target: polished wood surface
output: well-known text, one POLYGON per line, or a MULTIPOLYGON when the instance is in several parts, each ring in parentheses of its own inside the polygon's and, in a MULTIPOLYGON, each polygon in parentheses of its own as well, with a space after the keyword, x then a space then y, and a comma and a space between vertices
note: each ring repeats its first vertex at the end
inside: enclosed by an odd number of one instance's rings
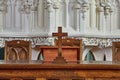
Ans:
POLYGON ((113 61, 120 61, 120 42, 113 42, 112 45, 112 51, 113 61))
POLYGON ((28 63, 29 62, 18 62, 14 63, 12 62, 8 62, 0 61, 0 79, 11 78, 20 78, 24 80, 25 79, 31 80, 32 79, 39 80, 43 79, 42 80, 46 78, 46 79, 50 79, 69 80, 119 80, 120 78, 120 65, 119 63, 109 62, 83 62, 77 63, 79 62, 73 62, 66 64, 55 64, 48 62, 47 63, 40 61, 32 61, 28 63))
MULTIPOLYGON (((81 60, 82 62, 82 56, 83 50, 82 46, 83 47, 82 39, 68 38, 63 38, 62 41, 62 46, 66 46, 75 47, 75 46, 80 48, 79 49, 77 55, 77 60, 81 60)), ((55 40, 55 46, 59 45, 58 44, 58 40, 55 40)), ((72 58, 71 57, 71 59, 72 59, 72 58)))
MULTIPOLYGON (((65 61, 75 61, 80 60, 80 47, 78 46, 62 46, 62 53, 63 57, 67 60, 65 61)), ((43 53, 44 61, 53 61, 57 56, 58 50, 58 46, 43 46, 37 45, 36 47, 37 49, 41 49, 42 53, 43 53)))
MULTIPOLYGON (((62 55, 66 60, 67 61, 73 61, 82 60, 82 48, 83 50, 82 45, 82 39, 67 38, 63 38, 62 41, 62 55)), ((52 61, 57 57, 58 51, 58 40, 55 40, 55 45, 53 46, 46 46, 36 45, 35 49, 41 50, 44 58, 44 61, 52 61)))
POLYGON ((10 41, 5 41, 5 56, 4 57, 5 61, 27 61, 31 60, 31 42, 30 41, 18 40, 14 40, 10 41))
POLYGON ((73 61, 72 63, 72 61, 66 64, 53 64, 52 61, 50 62, 39 61, 33 60, 29 62, 26 61, 24 62, 19 61, 15 62, 10 62, 12 61, 6 62, 2 60, 0 60, 0 70, 5 69, 27 69, 25 70, 29 69, 27 70, 32 69, 30 70, 35 69, 46 69, 44 70, 49 69, 53 69, 66 70, 70 70, 68 69, 73 70, 78 69, 85 70, 83 69, 90 70, 108 70, 112 69, 115 70, 119 70, 120 68, 120 63, 118 62, 104 61, 105 62, 99 61, 93 61, 89 62, 85 61, 81 62, 77 61, 79 62, 73 61))

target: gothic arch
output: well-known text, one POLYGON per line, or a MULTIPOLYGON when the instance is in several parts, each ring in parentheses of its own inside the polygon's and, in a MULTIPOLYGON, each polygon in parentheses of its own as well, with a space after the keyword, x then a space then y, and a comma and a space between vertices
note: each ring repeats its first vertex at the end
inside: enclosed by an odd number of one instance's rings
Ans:
POLYGON ((95 61, 95 57, 93 53, 90 51, 86 54, 86 55, 84 60, 87 61, 95 61))

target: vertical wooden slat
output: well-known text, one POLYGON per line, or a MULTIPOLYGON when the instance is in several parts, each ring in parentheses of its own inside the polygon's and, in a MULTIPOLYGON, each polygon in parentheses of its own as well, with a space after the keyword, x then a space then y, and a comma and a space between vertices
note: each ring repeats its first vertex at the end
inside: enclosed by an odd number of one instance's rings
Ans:
POLYGON ((46 80, 46 78, 36 78, 36 80, 46 80))
POLYGON ((85 80, 96 80, 93 78, 85 78, 85 80))
POLYGON ((59 80, 73 80, 70 78, 62 78, 59 80))
POLYGON ((80 39, 80 61, 82 61, 82 51, 83 53, 82 48, 82 39, 80 39))

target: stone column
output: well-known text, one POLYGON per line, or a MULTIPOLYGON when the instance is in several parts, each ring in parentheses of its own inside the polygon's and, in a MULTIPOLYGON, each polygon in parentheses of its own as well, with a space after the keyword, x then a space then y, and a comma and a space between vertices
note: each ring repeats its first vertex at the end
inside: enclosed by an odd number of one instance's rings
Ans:
POLYGON ((66 10, 65 8, 66 12, 65 10, 66 19, 65 17, 66 27, 65 25, 66 28, 70 27, 69 24, 69 15, 68 11, 69 7, 68 8, 69 4, 69 0, 65 0, 66 6, 66 10))
POLYGON ((32 31, 34 32, 38 32, 39 31, 38 22, 38 12, 37 7, 38 9, 38 2, 40 1, 36 0, 33 0, 32 6, 31 7, 32 19, 31 21, 33 22, 32 25, 32 31))
POLYGON ((112 32, 114 28, 115 24, 114 26, 115 22, 115 14, 114 9, 115 11, 114 4, 115 6, 115 1, 111 3, 111 6, 109 10, 110 14, 110 32, 112 32))
POLYGON ((34 24, 34 20, 35 22, 34 17, 34 6, 33 8, 34 4, 33 6, 34 0, 30 0, 26 1, 28 0, 23 0, 21 5, 21 9, 22 21, 22 28, 25 33, 28 33, 32 31, 32 28, 34 28, 33 26, 34 24))
POLYGON ((82 7, 81 11, 82 13, 83 24, 82 31, 80 32, 85 32, 86 33, 88 29, 89 25, 89 12, 88 11, 89 7, 89 3, 87 2, 86 2, 81 5, 82 7))
POLYGON ((21 0, 16 0, 15 3, 15 12, 14 10, 15 14, 14 12, 15 16, 14 14, 15 18, 15 21, 14 19, 15 25, 14 23, 15 27, 15 31, 17 32, 21 32, 22 31, 21 18, 21 14, 19 10, 21 4, 21 0))
POLYGON ((11 27, 12 31, 16 32, 15 31, 15 4, 16 0, 10 0, 11 2, 11 27))
POLYGON ((4 31, 5 23, 5 17, 7 9, 6 0, 1 0, 0 3, 0 31, 3 32, 4 31))
POLYGON ((58 27, 58 26, 62 26, 60 24, 60 18, 59 13, 60 15, 59 10, 60 5, 59 2, 60 4, 59 0, 57 0, 57 2, 56 0, 54 4, 55 14, 55 23, 54 27, 55 25, 54 30, 57 31, 58 27))
POLYGON ((44 23, 44 16, 45 18, 44 9, 43 0, 39 0, 38 5, 38 30, 40 31, 44 31, 44 26, 45 28, 44 23))
POLYGON ((100 5, 97 9, 98 13, 97 11, 97 18, 98 30, 101 32, 103 32, 103 28, 105 27, 104 22, 104 12, 102 11, 104 11, 103 7, 100 7, 100 5))
POLYGON ((77 2, 75 2, 74 7, 74 26, 75 30, 79 32, 80 30, 80 4, 77 2))
POLYGON ((55 18, 53 12, 54 12, 53 5, 53 4, 52 0, 46 0, 46 7, 45 7, 47 10, 45 12, 47 16, 46 18, 46 22, 47 26, 46 24, 46 29, 49 29, 47 31, 53 32, 52 31, 54 30, 54 24, 55 20, 54 22, 55 18))
POLYGON ((5 22, 6 20, 5 25, 6 23, 4 30, 7 31, 11 31, 12 21, 11 17, 12 19, 12 10, 11 12, 12 7, 11 9, 12 5, 11 0, 8 0, 7 3, 7 7, 8 5, 7 9, 6 16, 5 22))
POLYGON ((95 30, 96 30, 96 11, 95 0, 91 0, 91 1, 90 5, 91 3, 90 9, 91 7, 90 11, 91 9, 90 14, 90 20, 91 18, 90 23, 90 27, 95 30))

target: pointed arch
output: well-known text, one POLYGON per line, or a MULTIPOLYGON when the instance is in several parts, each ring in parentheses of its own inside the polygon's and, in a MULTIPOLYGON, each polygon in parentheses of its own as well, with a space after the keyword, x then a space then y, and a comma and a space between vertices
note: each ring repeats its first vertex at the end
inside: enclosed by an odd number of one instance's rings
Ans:
POLYGON ((106 61, 106 55, 104 54, 103 60, 106 61))
POLYGON ((86 55, 84 60, 87 61, 95 61, 95 57, 93 53, 90 51, 86 54, 86 55))

